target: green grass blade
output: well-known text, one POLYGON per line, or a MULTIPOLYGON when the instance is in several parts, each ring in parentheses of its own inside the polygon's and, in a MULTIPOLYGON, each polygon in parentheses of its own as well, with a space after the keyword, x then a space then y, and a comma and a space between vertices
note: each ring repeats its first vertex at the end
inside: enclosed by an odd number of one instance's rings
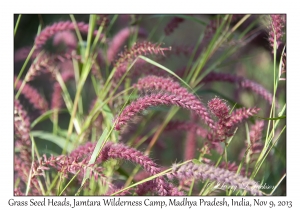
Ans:
MULTIPOLYGON (((54 134, 43 131, 31 131, 31 135, 34 137, 37 137, 41 139, 49 141, 55 144, 61 148, 64 149, 64 147, 66 143, 66 139, 62 137, 56 136, 58 135, 52 135, 54 134)), ((69 153, 73 150, 73 146, 69 144, 66 148, 66 151, 69 153)))
MULTIPOLYGON (((129 186, 118 191, 112 194, 111 195, 111 196, 116 195, 124 191, 141 184, 146 182, 149 181, 150 181, 156 178, 164 175, 172 171, 172 168, 168 169, 162 172, 155 175, 149 177, 129 186)), ((190 160, 186 161, 182 163, 177 165, 178 167, 188 163, 192 161, 193 160, 190 160)))
MULTIPOLYGON (((51 117, 54 112, 55 114, 55 110, 50 110, 44 113, 34 120, 31 124, 31 128, 33 128, 39 123, 48 119, 50 119, 50 117, 51 117)), ((67 112, 67 110, 59 110, 60 113, 67 112)))
POLYGON ((169 69, 154 61, 146 57, 140 55, 139 58, 140 58, 151 64, 160 68, 170 74, 174 76, 175 77, 187 87, 192 91, 193 90, 185 81, 172 71, 169 69))
POLYGON ((19 25, 22 14, 19 14, 16 24, 14 30, 14 37, 16 33, 19 25))
MULTIPOLYGON (((96 160, 105 144, 106 143, 111 132, 111 129, 110 131, 106 128, 103 132, 98 141, 93 152, 89 161, 88 165, 93 164, 96 160)), ((76 195, 80 195, 79 194, 86 181, 90 176, 90 169, 88 168, 86 172, 80 188, 78 190, 76 194, 76 195)))

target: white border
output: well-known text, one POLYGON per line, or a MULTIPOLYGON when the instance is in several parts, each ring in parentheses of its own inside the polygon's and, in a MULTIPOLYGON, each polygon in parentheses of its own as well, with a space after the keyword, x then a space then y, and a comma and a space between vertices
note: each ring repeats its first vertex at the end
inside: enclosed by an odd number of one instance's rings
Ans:
MULTIPOLYGON (((300 188, 298 179, 300 174, 299 165, 299 135, 299 119, 300 106, 298 98, 299 96, 299 64, 299 43, 300 27, 296 1, 280 1, 276 0, 260 1, 220 1, 166 1, 159 0, 143 1, 82 1, 84 2, 54 0, 50 1, 28 1, 19 1, 1 2, 1 30, 0 34, 1 50, 1 69, 0 89, 2 98, 0 112, 1 119, 0 123, 1 133, 1 183, 0 206, 8 207, 8 200, 13 197, 13 191, 12 187, 13 179, 12 173, 13 169, 12 161, 13 157, 13 57, 13 14, 16 13, 120 13, 160 13, 164 14, 169 13, 287 13, 287 82, 287 100, 288 104, 287 109, 287 174, 287 197, 267 197, 262 199, 267 200, 293 200, 293 209, 299 209, 299 192, 300 188)), ((127 197, 123 200, 143 200, 148 197, 127 197)), ((233 209, 240 209, 243 207, 230 207, 233 209)), ((156 197, 156 200, 169 198, 156 197)), ((200 199, 195 196, 190 199, 200 199)), ((247 197, 250 201, 255 198, 247 197)), ((85 200, 81 196, 78 200, 85 200)), ((9 209, 14 209, 17 207, 9 207, 9 209)), ((77 208, 75 209, 83 209, 88 207, 77 208)), ((91 199, 97 199, 95 196, 91 199)), ((118 208, 109 208, 112 209, 120 209, 118 208)), ((28 199, 24 197, 20 199, 28 199)), ((170 209, 175 207, 167 207, 170 209)), ((70 197, 67 199, 74 199, 70 197)))

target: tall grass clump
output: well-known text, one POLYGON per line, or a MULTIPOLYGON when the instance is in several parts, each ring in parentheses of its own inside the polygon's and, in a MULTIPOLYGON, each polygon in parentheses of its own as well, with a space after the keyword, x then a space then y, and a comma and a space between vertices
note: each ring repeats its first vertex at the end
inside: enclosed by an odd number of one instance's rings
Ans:
POLYGON ((15 195, 178 195, 286 195, 286 123, 285 119, 286 107, 286 54, 285 35, 286 15, 196 15, 16 15, 15 38, 14 105, 14 184, 15 195))

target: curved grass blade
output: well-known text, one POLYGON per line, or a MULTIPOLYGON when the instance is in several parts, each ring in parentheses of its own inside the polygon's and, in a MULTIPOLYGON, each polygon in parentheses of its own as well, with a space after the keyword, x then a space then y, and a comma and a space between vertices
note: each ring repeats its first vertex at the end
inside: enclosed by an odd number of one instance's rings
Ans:
MULTIPOLYGON (((129 186, 118 191, 112 194, 111 195, 111 196, 116 195, 135 186, 139 185, 145 182, 150 181, 156 178, 164 175, 167 174, 167 173, 172 171, 172 168, 171 168, 169 169, 168 169, 162 172, 155 175, 149 177, 129 186)), ((181 166, 188 163, 192 161, 193 160, 189 160, 187 161, 186 161, 180 164, 177 165, 180 166, 181 166)))
POLYGON ((138 57, 140 58, 151 64, 160 68, 168 73, 172 75, 178 79, 180 81, 187 87, 192 91, 193 90, 185 81, 172 71, 169 69, 154 61, 148 58, 141 55, 138 57))
MULTIPOLYGON (((62 137, 56 136, 58 135, 52 135, 54 134, 43 131, 32 131, 31 134, 33 137, 37 137, 41 139, 49 141, 55 144, 61 148, 64 149, 66 141, 66 139, 62 137)), ((66 150, 69 154, 73 149, 73 145, 72 144, 68 144, 67 148, 66 146, 66 150)))
MULTIPOLYGON (((48 111, 47 111, 40 116, 31 123, 31 128, 35 127, 37 124, 43 121, 48 119, 55 111, 56 110, 50 110, 48 111)), ((67 112, 67 110, 59 110, 59 112, 67 112)))

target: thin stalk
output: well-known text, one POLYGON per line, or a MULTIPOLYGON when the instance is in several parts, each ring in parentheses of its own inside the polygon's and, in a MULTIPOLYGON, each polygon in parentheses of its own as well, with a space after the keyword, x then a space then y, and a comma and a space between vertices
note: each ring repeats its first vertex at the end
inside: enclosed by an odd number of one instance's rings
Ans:
MULTIPOLYGON (((59 72, 57 70, 56 77, 56 78, 60 85, 62 89, 63 94, 63 98, 64 100, 69 113, 71 115, 73 104, 70 95, 64 82, 59 72)), ((80 122, 78 118, 79 117, 75 117, 73 122, 77 133, 80 133, 81 129, 80 126, 80 122)))
MULTIPOLYGON (((133 170, 129 177, 127 179, 124 185, 125 187, 129 186, 129 185, 132 181, 137 172, 139 171, 140 167, 138 164, 133 170)), ((153 135, 157 129, 156 127, 154 128, 145 136, 141 139, 137 145, 135 145, 135 148, 137 148, 149 138, 149 136, 153 135)))
MULTIPOLYGON (((200 35, 198 40, 192 53, 187 65, 187 69, 189 69, 193 62, 195 56, 199 47, 202 42, 204 37, 204 33, 202 32, 200 35)), ((193 71, 190 71, 187 76, 187 73, 189 71, 185 71, 184 74, 183 78, 186 78, 187 77, 187 80, 186 80, 189 84, 189 79, 192 77, 193 71)))
MULTIPOLYGON (((264 147, 256 163, 254 172, 252 173, 251 177, 254 177, 258 172, 258 171, 262 164, 265 158, 265 154, 268 153, 267 150, 271 141, 275 134, 275 130, 279 121, 278 119, 275 123, 275 121, 269 121, 268 124, 267 133, 264 147), (271 122, 272 124, 272 129, 271 126, 271 122), (271 128, 271 132, 270 130, 271 128)), ((275 98, 277 90, 278 80, 279 79, 276 75, 277 70, 276 69, 276 56, 277 48, 276 33, 274 33, 275 37, 274 39, 273 54, 273 100, 269 116, 269 118, 275 118, 275 107, 276 109, 275 102, 275 98)), ((279 112, 279 116, 282 114, 285 109, 285 105, 280 114, 279 112)))
MULTIPOLYGON (((204 185, 202 189, 199 194, 200 195, 207 195, 210 191, 211 193, 211 191, 213 187, 215 182, 211 183, 208 187, 208 185, 210 182, 211 181, 207 180, 204 185)), ((220 156, 218 160, 215 165, 215 167, 218 167, 221 162, 221 161, 224 157, 226 152, 226 149, 225 148, 229 147, 230 143, 231 143, 234 136, 233 134, 233 136, 229 138, 229 139, 225 145, 224 151, 223 152, 220 156)), ((199 160, 201 160, 202 156, 202 155, 201 153, 198 159, 199 160)), ((237 130, 237 128, 234 133, 235 134, 237 130)))
POLYGON ((27 196, 30 188, 30 186, 32 175, 33 167, 34 163, 34 159, 35 153, 34 154, 35 148, 34 150, 35 146, 34 141, 33 142, 33 138, 30 134, 31 141, 32 143, 31 152, 32 150, 31 155, 31 157, 32 161, 30 170, 28 178, 28 182, 27 183, 25 195, 27 196))
POLYGON ((192 184, 191 182, 190 188, 188 194, 188 196, 191 196, 192 195, 192 191, 195 183, 195 179, 192 179, 192 184))
POLYGON ((118 18, 118 14, 117 14, 113 16, 112 20, 110 20, 110 23, 106 30, 108 33, 110 31, 113 25, 117 19, 118 18))
POLYGON ((90 15, 89 26, 89 28, 87 40, 87 45, 85 51, 85 59, 83 60, 87 60, 89 56, 90 52, 91 43, 94 29, 95 28, 96 20, 96 16, 97 15, 94 14, 90 15))
MULTIPOLYGON (((79 65, 77 60, 73 58, 72 61, 74 70, 75 82, 76 88, 77 90, 78 86, 80 78, 80 72, 79 65)), ((80 97, 78 107, 79 113, 82 117, 83 113, 83 106, 82 97, 80 97)), ((72 103, 71 99, 70 102, 72 103)), ((71 105, 70 108, 72 107, 71 105)), ((66 88, 65 90, 67 90, 66 88)))
MULTIPOLYGON (((150 181, 156 178, 164 175, 172 171, 172 168, 171 168, 169 169, 168 169, 164 171, 152 176, 145 179, 141 181, 124 188, 110 195, 111 196, 116 195, 124 191, 141 184, 146 182, 149 181, 150 181)), ((186 161, 180 164, 178 164, 178 167, 188 163, 192 161, 193 160, 190 160, 186 161)))
POLYGON ((258 172, 264 161, 272 149, 277 143, 278 142, 280 137, 284 130, 285 130, 286 126, 285 125, 279 134, 277 138, 266 153, 262 154, 264 155, 262 159, 257 166, 255 166, 256 171, 255 169, 254 173, 252 173, 251 178, 254 178, 258 172))
MULTIPOLYGON (((108 98, 106 100, 101 103, 101 104, 97 106, 97 102, 96 101, 95 105, 84 122, 84 123, 81 127, 81 133, 79 133, 78 138, 79 141, 84 136, 84 132, 88 129, 94 117, 98 115, 101 110, 100 109, 112 99, 108 98)), ((127 90, 125 90, 119 93, 112 98, 113 99, 117 98, 125 92, 129 90, 133 89, 133 87, 131 87, 127 90)))
POLYGON ((164 121, 158 129, 154 135, 145 152, 144 153, 145 155, 149 155, 150 151, 158 139, 158 138, 165 128, 168 123, 174 116, 179 109, 178 107, 172 107, 172 108, 167 116, 164 121))
POLYGON ((76 34, 79 40, 81 47, 83 43, 83 40, 77 25, 76 19, 75 19, 74 15, 70 14, 70 17, 74 25, 75 31, 76 34))
POLYGON ((78 171, 71 179, 65 186, 58 195, 61 196, 62 194, 72 182, 77 176, 80 172, 81 170, 82 169, 78 170, 78 171))
MULTIPOLYGON (((68 129, 68 131, 66 139, 66 144, 65 146, 62 154, 64 154, 66 153, 66 149, 69 142, 70 136, 73 130, 73 125, 75 118, 76 113, 79 100, 80 96, 81 96, 81 92, 83 88, 85 82, 89 72, 91 68, 91 61, 92 60, 88 59, 85 66, 84 66, 82 75, 81 76, 78 87, 75 97, 73 105, 72 114, 71 112, 71 117, 68 129)), ((80 131, 79 133, 81 133, 80 131)))
POLYGON ((161 16, 159 19, 158 23, 153 26, 151 32, 149 34, 147 39, 150 40, 151 40, 153 36, 157 30, 161 23, 164 17, 165 16, 161 16))
MULTIPOLYGON (((18 74, 15 84, 15 88, 16 86, 16 85, 21 76, 22 76, 23 72, 25 69, 35 49, 35 47, 34 45, 30 52, 23 65, 21 69, 19 74, 18 74)), ((26 82, 26 78, 22 83, 22 84, 15 97, 15 99, 19 99, 18 98, 26 82)))
POLYGON ((55 185, 60 175, 58 173, 53 180, 49 188, 48 189, 47 193, 44 195, 50 195, 51 191, 55 185))
POLYGON ((269 195, 273 195, 273 194, 277 188, 286 176, 286 172, 278 182, 269 195))
POLYGON ((14 37, 16 33, 21 19, 22 14, 19 14, 16 24, 14 30, 14 37))
POLYGON ((52 119, 53 125, 53 134, 54 134, 56 135, 58 131, 58 117, 59 109, 55 108, 53 111, 52 119))
POLYGON ((217 30, 210 43, 209 44, 208 48, 202 58, 201 56, 199 60, 197 63, 197 68, 194 73, 190 81, 190 84, 194 84, 196 79, 209 58, 209 56, 210 58, 215 47, 217 39, 219 38, 219 34, 220 34, 225 24, 228 17, 228 15, 226 15, 223 21, 217 30))

